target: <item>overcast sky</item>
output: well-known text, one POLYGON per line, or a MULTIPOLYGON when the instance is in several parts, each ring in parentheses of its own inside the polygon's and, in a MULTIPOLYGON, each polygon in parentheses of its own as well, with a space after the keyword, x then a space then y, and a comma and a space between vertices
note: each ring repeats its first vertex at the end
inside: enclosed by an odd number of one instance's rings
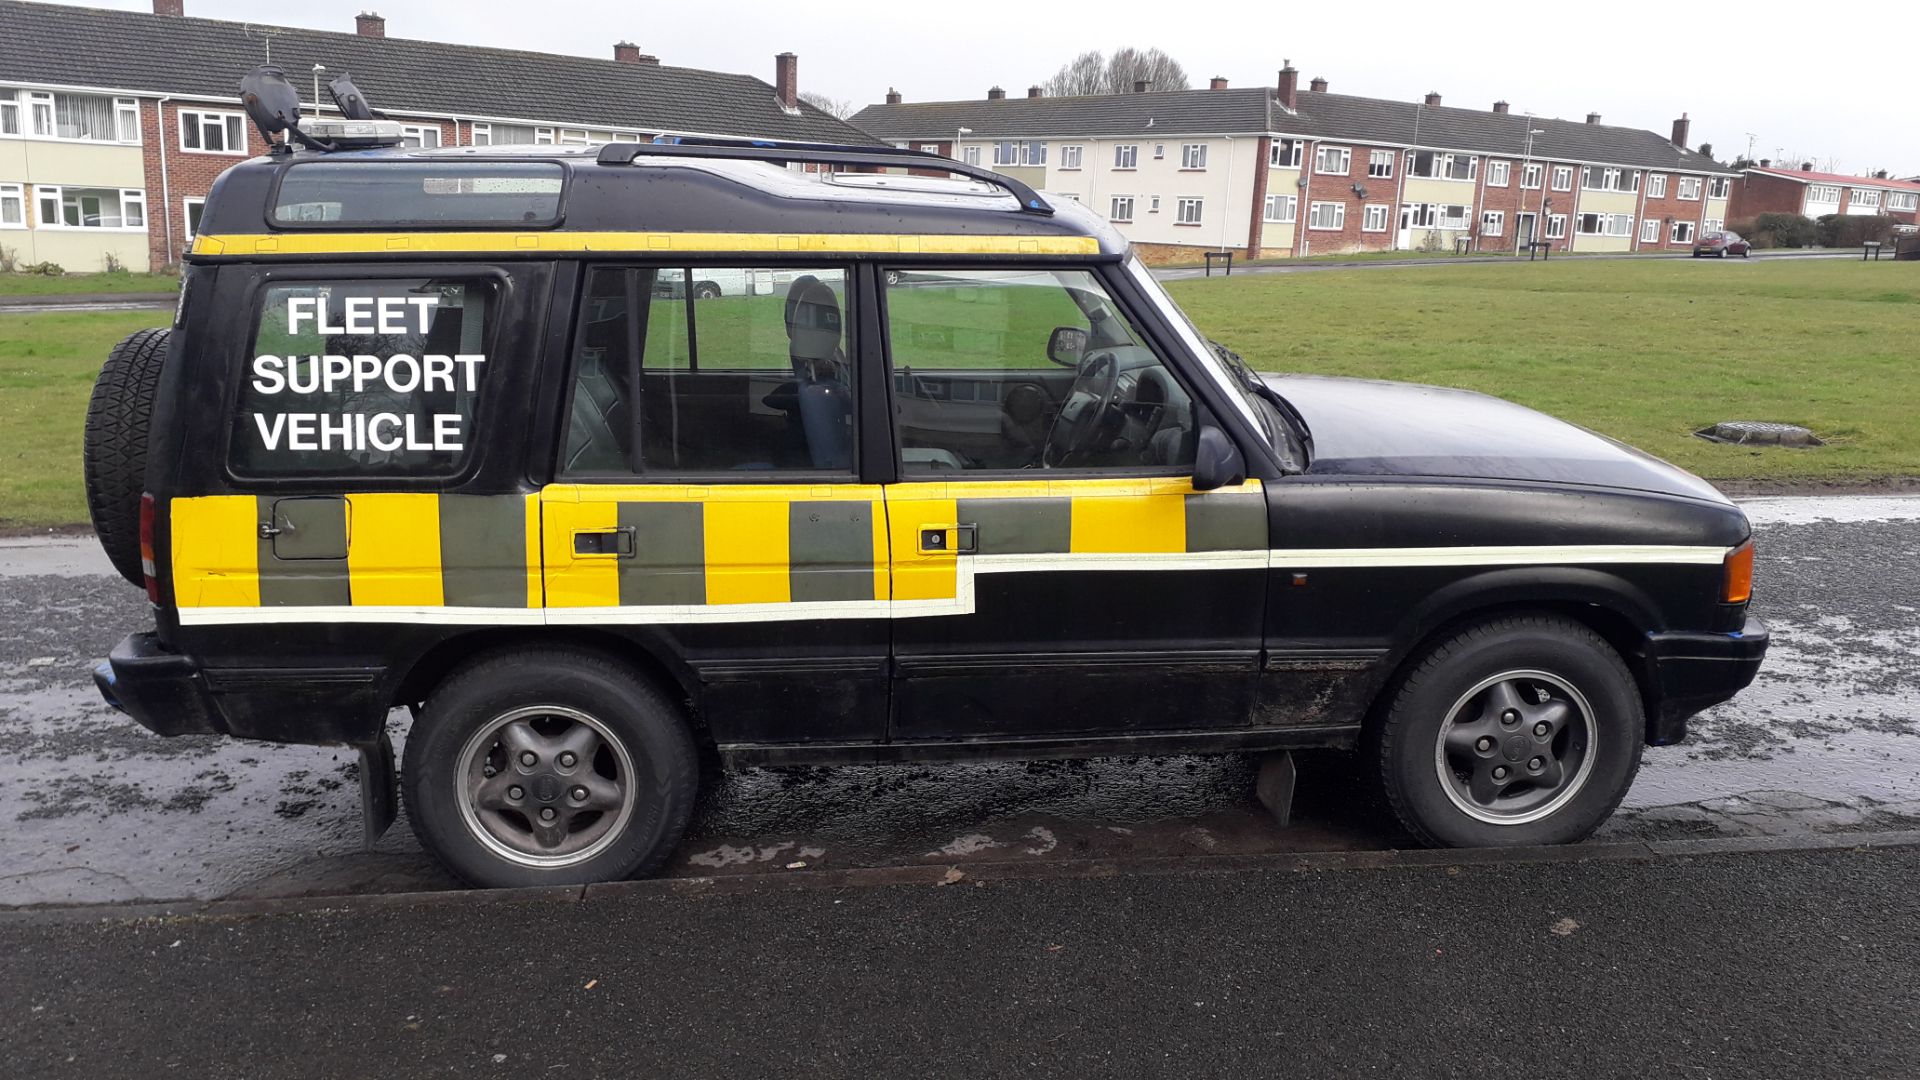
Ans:
MULTIPOLYGON (((1441 8, 1430 3, 1294 4, 1188 0, 1184 2, 966 3, 920 0, 843 0, 638 3, 608 0, 478 3, 473 0, 309 0, 299 4, 186 0, 188 14, 351 31, 354 15, 370 6, 388 19, 388 35, 608 57, 622 37, 671 64, 771 76, 775 52, 798 52, 801 88, 864 104, 879 101, 891 85, 912 101, 980 98, 995 83, 1018 95, 1082 49, 1159 45, 1182 62, 1197 87, 1219 74, 1237 86, 1269 84, 1287 57, 1308 77, 1325 76, 1334 91, 1406 100, 1437 89, 1448 105, 1482 108, 1506 98, 1515 111, 1574 119, 1598 110, 1606 122, 1666 132, 1683 110, 1693 118, 1691 143, 1710 142, 1722 161, 1753 146, 1755 157, 1815 160, 1851 174, 1889 167, 1899 176, 1920 173, 1919 1, 1897 0, 1867 5, 1871 17, 1854 18, 1847 3, 1627 4, 1601 7, 1484 2, 1441 8), (1878 43, 1903 43, 1905 53, 1870 56, 1878 43)), ((150 0, 95 0, 94 5, 148 10, 150 0)))

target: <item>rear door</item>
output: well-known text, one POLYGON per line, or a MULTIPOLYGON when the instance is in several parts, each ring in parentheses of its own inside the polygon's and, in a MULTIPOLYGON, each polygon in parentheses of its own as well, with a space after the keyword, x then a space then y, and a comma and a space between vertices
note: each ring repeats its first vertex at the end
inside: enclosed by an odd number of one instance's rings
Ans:
POLYGON ((539 492, 548 623, 608 628, 641 640, 691 669, 699 712, 721 745, 870 742, 885 736, 890 578, 882 491, 856 478, 854 347, 848 318, 850 276, 842 266, 796 271, 762 266, 682 267, 595 265, 588 268, 576 330, 556 481, 539 492), (687 281, 757 283, 752 290, 689 291, 687 281))
POLYGON ((971 270, 899 267, 883 296, 901 480, 885 490, 894 565, 895 740, 1150 733, 1247 725, 1261 643, 1267 555, 1265 503, 1258 482, 1201 494, 1191 484, 1192 445, 1205 411, 1129 320, 1093 270, 1037 266, 1030 269, 971 270))

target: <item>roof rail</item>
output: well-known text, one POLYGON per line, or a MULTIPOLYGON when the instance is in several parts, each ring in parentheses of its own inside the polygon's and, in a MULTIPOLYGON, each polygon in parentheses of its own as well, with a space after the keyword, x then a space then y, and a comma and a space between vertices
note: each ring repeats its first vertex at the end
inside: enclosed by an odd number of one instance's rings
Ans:
POLYGON ((1016 198, 1024 212, 1051 216, 1055 209, 1026 183, 982 167, 911 149, 843 144, 693 137, 665 137, 660 141, 648 143, 608 143, 599 150, 597 160, 602 165, 630 165, 639 157, 673 157, 750 160, 782 164, 793 163, 897 168, 920 168, 968 177, 1005 190, 1016 198))

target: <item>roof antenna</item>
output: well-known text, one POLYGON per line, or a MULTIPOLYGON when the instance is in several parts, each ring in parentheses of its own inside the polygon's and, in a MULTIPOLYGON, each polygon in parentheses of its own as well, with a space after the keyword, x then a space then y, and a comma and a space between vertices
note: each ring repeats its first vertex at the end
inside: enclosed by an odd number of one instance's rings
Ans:
POLYGON ((287 28, 266 26, 248 23, 243 25, 243 32, 249 37, 258 37, 263 40, 265 51, 264 63, 270 65, 272 61, 271 54, 271 42, 273 37, 286 32, 287 28))

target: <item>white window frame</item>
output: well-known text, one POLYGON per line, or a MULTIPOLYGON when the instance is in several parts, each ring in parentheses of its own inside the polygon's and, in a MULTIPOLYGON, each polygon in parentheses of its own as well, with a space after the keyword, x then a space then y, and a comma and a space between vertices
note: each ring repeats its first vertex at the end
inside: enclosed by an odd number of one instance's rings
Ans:
POLYGON ((1062 145, 1060 156, 1060 170, 1081 170, 1083 167, 1084 147, 1080 145, 1062 145))
POLYGON ((478 146, 492 146, 492 125, 488 122, 476 122, 469 123, 469 145, 478 146))
POLYGON ((1704 223, 1704 231, 1709 233, 1723 231, 1725 227, 1724 219, 1719 219, 1707 218, 1704 223))
POLYGON ((1660 220, 1654 217, 1647 217, 1642 220, 1639 239, 1642 244, 1658 244, 1660 240, 1660 220))
POLYGON ((1504 225, 1505 211, 1487 210, 1482 213, 1480 232, 1480 237, 1501 237, 1504 233, 1504 225))
POLYGON ((555 129, 551 127, 536 127, 534 131, 534 145, 555 145, 555 129))
POLYGON ((1492 187, 1507 188, 1511 182, 1511 161, 1495 159, 1489 161, 1487 173, 1487 186, 1492 187))
POLYGON ((1910 192, 1888 192, 1886 202, 1886 209, 1890 211, 1910 211, 1920 208, 1920 193, 1910 192))
POLYGON ((1300 168, 1304 158, 1304 147, 1306 140, 1298 139, 1276 139, 1270 144, 1268 164, 1270 168, 1300 168), (1282 150, 1290 151, 1283 156, 1282 150))
POLYGON ((1263 210, 1263 222, 1279 224, 1293 224, 1297 222, 1298 196, 1287 194, 1267 194, 1263 210), (1276 207, 1281 215, 1276 217, 1276 207))
POLYGON ((1182 144, 1181 151, 1181 169, 1187 171, 1203 171, 1207 169, 1208 151, 1208 144, 1203 142, 1182 144))
POLYGON ((1674 243, 1691 243, 1696 239, 1695 222, 1684 220, 1673 221, 1670 233, 1670 241, 1674 243))
POLYGON ((1552 173, 1552 190, 1562 192, 1573 190, 1574 172, 1572 166, 1554 166, 1552 173))
POLYGON ((982 149, 977 143, 963 147, 961 160, 968 165, 977 166, 981 165, 982 149))
POLYGON ((192 221, 191 208, 197 205, 204 211, 206 199, 202 197, 185 197, 181 200, 183 233, 186 241, 191 242, 196 234, 192 221))
POLYGON ((206 109, 181 109, 176 117, 180 150, 184 153, 238 157, 247 156, 247 118, 240 112, 206 109), (206 149, 208 124, 217 124, 227 149, 206 149), (201 146, 189 146, 187 141, 190 131, 198 138, 201 146), (239 133, 238 147, 233 146, 231 136, 236 129, 239 133))
POLYGON ((19 90, 9 87, 0 87, 0 137, 22 137, 25 133, 22 104, 19 90))
POLYGON ((1664 173, 1653 173, 1648 176, 1646 194, 1649 199, 1663 199, 1667 196, 1668 182, 1668 175, 1664 173))
POLYGON ((1695 176, 1680 176, 1678 183, 1678 198, 1685 201, 1700 201, 1702 194, 1703 186, 1701 177, 1695 176))
POLYGON ((1544 175, 1544 166, 1539 163, 1526 163, 1523 168, 1520 186, 1523 190, 1539 190, 1542 186, 1544 175))
POLYGON ((1730 196, 1731 184, 1731 178, 1722 176, 1710 178, 1708 189, 1708 199, 1725 199, 1730 196))
POLYGON ((1175 224, 1182 226, 1198 226, 1204 223, 1204 198, 1195 196, 1188 197, 1179 197, 1176 202, 1176 213, 1175 224))
POLYGON ((1396 156, 1395 152, 1389 149, 1373 149, 1369 151, 1367 177, 1377 179, 1389 179, 1393 177, 1396 156))
POLYGON ((1375 233, 1383 233, 1390 230, 1390 207, 1382 202, 1363 205, 1363 215, 1362 232, 1375 233))
POLYGON ((1136 210, 1135 197, 1130 195, 1111 195, 1109 221, 1118 224, 1132 223, 1136 210), (1125 216, 1122 216, 1122 203, 1125 203, 1125 216))
POLYGON ((1437 204, 1435 208, 1436 216, 1436 228, 1447 231, 1463 231, 1469 228, 1472 222, 1472 206, 1464 204, 1437 204))
POLYGON ((1310 204, 1308 227, 1309 231, 1340 231, 1344 229, 1346 206, 1344 202, 1315 201, 1310 204), (1316 224, 1315 222, 1322 219, 1322 211, 1331 208, 1332 224, 1316 224))
POLYGON ((1316 149, 1314 172, 1319 175, 1330 175, 1347 176, 1351 174, 1352 160, 1352 147, 1323 145, 1316 149), (1330 155, 1338 156, 1340 164, 1337 170, 1326 166, 1330 155))
POLYGON ((1161 211, 1161 196, 1157 194, 1149 196, 1149 201, 1148 212, 1155 215, 1161 211))
MULTIPOLYGON (((402 146, 424 149, 439 148, 443 143, 443 133, 438 124, 403 124, 401 128, 402 136, 402 146), (430 146, 426 141, 428 132, 432 133, 433 142, 430 146), (415 140, 411 144, 406 140, 415 140)), ((564 145, 586 145, 586 132, 582 131, 562 132, 564 145), (581 137, 579 142, 565 142, 565 137, 575 135, 581 137)))
POLYGON ((0 229, 18 229, 23 230, 27 228, 27 197, 24 183, 0 183, 0 229), (17 221, 6 221, 4 214, 4 207, 8 201, 12 201, 17 207, 19 217, 17 221))
POLYGON ((34 189, 36 208, 36 228, 83 232, 144 233, 148 231, 145 193, 143 189, 127 189, 96 187, 92 185, 37 185, 34 189), (70 189, 114 191, 118 193, 122 224, 117 226, 68 225, 64 219, 65 192, 70 189), (129 205, 136 206, 141 220, 139 224, 131 225, 125 224, 129 205), (55 214, 49 215, 44 211, 49 200, 54 204, 55 214))
POLYGON ((1154 145, 1153 160, 1164 160, 1165 156, 1165 143, 1156 143, 1154 145))
MULTIPOLYGON (((124 145, 138 145, 141 141, 141 123, 139 105, 137 99, 116 97, 114 103, 116 122, 116 141, 124 145), (131 138, 126 137, 124 133, 129 130, 133 133, 131 138)), ((246 142, 246 128, 243 123, 241 143, 244 150, 246 142)))
POLYGON ((1138 169, 1139 149, 1139 144, 1116 144, 1114 148, 1114 170, 1132 171, 1138 169))
POLYGON ((18 87, 0 87, 0 124, 0 137, 57 141, 62 142, 136 146, 142 143, 142 124, 139 102, 134 98, 95 93, 34 90, 18 87), (111 137, 99 138, 61 136, 57 132, 57 97, 62 93, 72 97, 89 97, 108 101, 113 119, 111 137))
POLYGON ((1851 205, 1872 207, 1879 208, 1881 201, 1881 192, 1876 189, 1853 188, 1851 195, 1851 205))
POLYGON ((1841 187, 1837 185, 1821 184, 1809 185, 1806 202, 1811 203, 1817 203, 1837 206, 1841 198, 1841 187))
POLYGON ((1556 240, 1565 239, 1567 234, 1568 218, 1566 214, 1549 214, 1545 226, 1544 237, 1549 240, 1556 240))

